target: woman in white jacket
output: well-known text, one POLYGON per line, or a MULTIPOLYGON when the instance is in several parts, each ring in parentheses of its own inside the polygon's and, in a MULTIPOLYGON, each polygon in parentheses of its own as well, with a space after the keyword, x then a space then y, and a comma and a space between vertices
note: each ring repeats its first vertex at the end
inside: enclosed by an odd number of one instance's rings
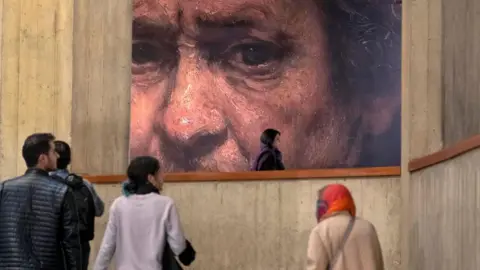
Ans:
POLYGON ((95 264, 94 270, 107 270, 112 258, 115 254, 115 265, 117 270, 163 270, 162 261, 167 242, 174 255, 181 256, 182 263, 189 265, 194 259, 195 253, 184 236, 175 205, 172 199, 166 196, 160 195, 162 184, 160 165, 157 159, 147 156, 132 159, 127 171, 129 180, 124 186, 124 195, 115 200, 110 209, 109 219, 101 246, 95 264))

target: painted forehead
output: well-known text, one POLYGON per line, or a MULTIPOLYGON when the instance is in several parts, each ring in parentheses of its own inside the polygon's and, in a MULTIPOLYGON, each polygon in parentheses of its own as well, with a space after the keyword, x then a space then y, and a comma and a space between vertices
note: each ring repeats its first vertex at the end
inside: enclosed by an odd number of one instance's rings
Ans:
POLYGON ((157 21, 164 24, 177 24, 180 22, 187 25, 195 23, 198 19, 211 20, 222 20, 229 18, 247 19, 282 24, 286 27, 290 25, 296 25, 307 22, 307 15, 318 17, 314 3, 310 0, 298 0, 294 3, 290 0, 193 0, 134 0, 133 10, 135 19, 142 18, 146 18, 157 21))

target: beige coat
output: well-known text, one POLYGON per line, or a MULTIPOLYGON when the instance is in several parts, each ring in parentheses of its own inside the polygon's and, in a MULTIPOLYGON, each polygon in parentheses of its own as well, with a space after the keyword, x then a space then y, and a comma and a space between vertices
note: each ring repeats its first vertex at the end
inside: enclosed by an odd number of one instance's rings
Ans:
MULTIPOLYGON (((338 258, 332 269, 335 270, 383 270, 384 267, 381 249, 376 231, 373 225, 367 221, 357 217, 348 239, 345 244, 343 251, 338 254, 338 258)), ((342 241, 344 233, 347 227, 351 217, 348 213, 342 212, 321 221, 311 232, 308 244, 308 253, 307 270, 326 270, 329 263, 342 241)))

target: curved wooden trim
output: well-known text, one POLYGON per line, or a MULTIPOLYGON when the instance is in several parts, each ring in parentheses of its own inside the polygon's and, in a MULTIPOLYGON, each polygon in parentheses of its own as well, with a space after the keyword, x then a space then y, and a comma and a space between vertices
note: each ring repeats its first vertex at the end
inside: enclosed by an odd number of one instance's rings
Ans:
POLYGON ((417 171, 448 160, 468 152, 479 147, 480 147, 480 135, 476 135, 462 141, 451 146, 429 155, 419 158, 414 159, 410 161, 408 167, 410 172, 417 171))
MULTIPOLYGON (((374 177, 395 176, 400 176, 400 167, 370 167, 368 168, 356 168, 334 169, 302 170, 269 171, 253 172, 236 172, 232 173, 212 172, 175 173, 170 173, 165 175, 165 182, 189 182, 226 181, 254 181, 277 180, 305 179, 320 178, 374 177)), ((84 174, 83 176, 91 182, 98 184, 113 184, 122 182, 126 179, 126 175, 90 175, 84 174)))

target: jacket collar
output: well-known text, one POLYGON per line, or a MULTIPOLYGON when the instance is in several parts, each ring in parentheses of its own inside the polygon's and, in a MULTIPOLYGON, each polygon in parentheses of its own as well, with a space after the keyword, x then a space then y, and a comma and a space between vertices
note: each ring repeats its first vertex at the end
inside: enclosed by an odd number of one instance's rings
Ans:
POLYGON ((53 171, 49 173, 49 175, 58 176, 65 179, 68 177, 69 173, 70 172, 66 169, 60 169, 53 171))
POLYGON ((25 175, 34 174, 45 176, 49 176, 48 172, 42 169, 36 168, 29 168, 25 173, 25 175))

